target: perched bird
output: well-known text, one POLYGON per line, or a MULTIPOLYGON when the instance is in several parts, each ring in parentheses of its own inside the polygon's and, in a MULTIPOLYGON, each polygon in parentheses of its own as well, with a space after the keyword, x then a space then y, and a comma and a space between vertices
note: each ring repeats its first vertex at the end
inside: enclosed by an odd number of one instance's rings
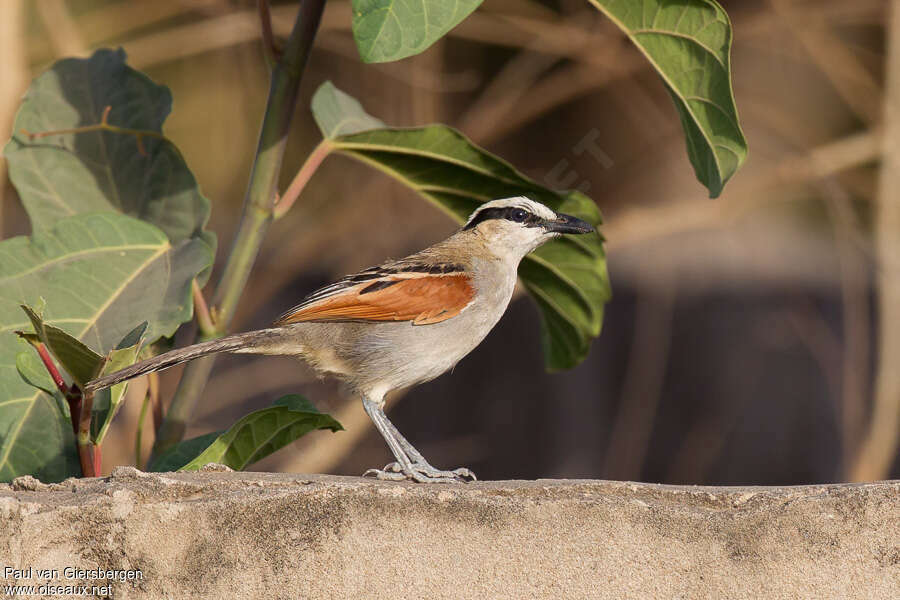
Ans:
POLYGON ((447 372, 482 341, 506 310, 516 284, 518 263, 526 254, 561 234, 581 234, 593 231, 592 225, 521 196, 488 202, 476 209, 462 228, 447 239, 410 256, 361 271, 311 293, 302 302, 281 316, 271 328, 232 335, 165 353, 86 384, 88 392, 206 355, 221 352, 298 356, 318 371, 340 378, 361 395, 364 408, 397 460, 381 470, 372 469, 366 473, 388 480, 412 479, 419 482, 449 482, 476 479, 470 469, 441 470, 432 466, 393 425, 382 410, 387 392, 427 381, 447 372))

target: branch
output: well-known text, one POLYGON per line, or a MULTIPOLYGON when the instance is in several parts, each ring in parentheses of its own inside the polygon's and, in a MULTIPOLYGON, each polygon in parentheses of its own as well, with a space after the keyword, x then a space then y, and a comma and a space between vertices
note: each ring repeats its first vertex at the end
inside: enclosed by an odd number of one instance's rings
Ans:
MULTIPOLYGON (((282 57, 273 70, 266 110, 246 196, 242 218, 224 271, 213 298, 213 303, 216 308, 215 337, 225 334, 235 314, 237 305, 269 225, 273 220, 278 181, 289 130, 297 99, 299 86, 322 15, 325 0, 307 0, 302 3, 282 57)), ((152 456, 156 456, 182 439, 188 419, 192 413, 212 370, 214 355, 193 361, 186 367, 178 388, 155 441, 152 456)))
POLYGON ((82 396, 78 387, 74 385, 70 388, 65 382, 45 345, 37 339, 36 335, 16 330, 17 335, 28 342, 37 352, 58 390, 69 406, 70 418, 77 445, 77 439, 82 406, 82 396))
POLYGON ((64 396, 69 396, 69 389, 48 351, 43 343, 37 340, 35 335, 21 331, 14 332, 20 337, 29 342, 38 353, 44 365, 54 382, 59 392, 64 396))
POLYGON ((316 147, 308 157, 283 195, 279 197, 275 206, 274 215, 274 219, 279 219, 285 215, 300 195, 305 186, 314 173, 333 148, 328 139, 323 139, 316 147))
POLYGON ((258 0, 257 5, 260 19, 262 43, 265 56, 267 63, 271 66, 276 65, 280 57, 280 50, 275 40, 272 27, 272 23, 269 0, 258 0))
POLYGON ((195 315, 200 331, 204 337, 215 337, 216 329, 208 305, 196 279, 192 280, 192 291, 195 315))

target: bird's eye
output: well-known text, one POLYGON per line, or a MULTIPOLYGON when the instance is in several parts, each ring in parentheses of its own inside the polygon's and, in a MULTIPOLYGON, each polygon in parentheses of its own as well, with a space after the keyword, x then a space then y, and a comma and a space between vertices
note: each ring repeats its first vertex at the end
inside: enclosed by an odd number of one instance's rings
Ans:
POLYGON ((515 209, 510 216, 512 221, 521 223, 525 221, 527 217, 527 211, 520 209, 515 209))

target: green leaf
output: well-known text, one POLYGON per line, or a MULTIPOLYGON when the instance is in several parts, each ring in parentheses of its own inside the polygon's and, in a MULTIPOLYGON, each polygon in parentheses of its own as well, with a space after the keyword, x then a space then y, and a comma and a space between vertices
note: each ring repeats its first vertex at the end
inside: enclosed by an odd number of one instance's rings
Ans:
POLYGON ((192 317, 191 280, 212 263, 211 247, 198 239, 190 239, 173 246, 160 229, 136 219, 112 213, 76 215, 59 221, 49 230, 37 231, 32 237, 17 237, 0 242, 0 481, 8 481, 21 474, 31 474, 46 480, 59 480, 79 472, 77 459, 71 460, 71 424, 62 417, 51 396, 27 384, 16 368, 17 354, 33 350, 13 333, 30 325, 19 304, 35 305, 42 297, 47 300, 42 323, 66 332, 103 355, 116 346, 139 322, 148 321, 147 340, 172 335, 179 325, 192 317))
MULTIPOLYGON (((330 139, 333 150, 365 162, 395 178, 444 210, 461 223, 483 202, 503 197, 526 196, 543 203, 555 210, 575 215, 597 226, 602 222, 600 213, 593 201, 579 192, 557 192, 541 186, 520 173, 507 163, 478 147, 454 129, 439 124, 420 128, 404 129, 383 127, 330 139)), ((548 243, 521 262, 519 274, 526 287, 537 300, 542 314, 542 331, 547 367, 553 370, 569 368, 579 363, 587 354, 591 340, 600 333, 604 305, 611 297, 601 236, 595 233, 564 238, 548 243)), ((316 94, 320 101, 313 104, 313 111, 322 111, 327 104, 330 109, 327 119, 317 117, 317 122, 339 122, 338 107, 345 107, 347 122, 366 123, 362 107, 347 100, 348 96, 329 84, 324 84, 316 94)), ((331 130, 323 126, 323 134, 327 136, 331 130)))
POLYGON ((223 432, 219 431, 206 434, 197 437, 182 441, 171 447, 162 454, 154 461, 149 470, 155 472, 174 472, 186 465, 208 448, 223 432))
POLYGON ((314 94, 311 103, 311 109, 315 120, 324 137, 332 139, 342 135, 349 135, 386 126, 382 121, 366 113, 359 101, 336 88, 329 80, 320 85, 314 94))
POLYGON ((329 415, 321 413, 306 399, 298 395, 287 395, 274 402, 273 406, 248 414, 226 431, 219 434, 209 434, 180 443, 157 460, 151 468, 155 471, 184 470, 197 470, 207 463, 222 463, 236 470, 241 470, 296 440, 312 430, 329 429, 334 432, 344 428, 329 415))
POLYGON ((395 61, 424 51, 468 16, 481 4, 482 0, 352 0, 352 31, 362 61, 369 63, 395 61))
POLYGON ((699 180, 709 188, 711 198, 719 196, 724 186, 747 158, 747 145, 740 127, 732 88, 730 56, 732 29, 726 12, 714 0, 682 0, 675 2, 668 0, 589 0, 618 26, 647 58, 663 79, 678 111, 685 132, 688 154, 699 180))
MULTIPOLYGON (((117 413, 125 394, 129 381, 126 380, 107 389, 98 391, 95 395, 92 411, 92 440, 97 446, 102 443, 109 426, 117 413)), ((126 335, 124 339, 117 345, 115 349, 109 352, 98 376, 107 375, 134 364, 137 360, 148 324, 146 321, 126 335)))
POLYGON ((31 321, 34 331, 38 338, 47 348, 65 371, 72 376, 74 382, 81 386, 93 379, 99 374, 104 365, 104 357, 96 353, 79 340, 61 329, 45 323, 42 318, 36 312, 26 305, 20 306, 31 321))
POLYGON ((143 136, 140 147, 135 136, 107 131, 72 133, 30 139, 22 131, 40 133, 100 124, 106 106, 111 107, 107 123, 119 127, 161 134, 163 122, 171 110, 171 95, 167 87, 153 83, 146 75, 127 66, 124 51, 98 50, 89 59, 62 59, 32 83, 17 114, 13 131, 15 135, 3 151, 9 162, 9 174, 36 231, 50 228, 59 219, 78 214, 102 211, 121 212, 158 225, 174 244, 196 236, 215 248, 215 234, 204 230, 210 211, 210 201, 202 195, 195 179, 177 148, 169 140, 143 136))

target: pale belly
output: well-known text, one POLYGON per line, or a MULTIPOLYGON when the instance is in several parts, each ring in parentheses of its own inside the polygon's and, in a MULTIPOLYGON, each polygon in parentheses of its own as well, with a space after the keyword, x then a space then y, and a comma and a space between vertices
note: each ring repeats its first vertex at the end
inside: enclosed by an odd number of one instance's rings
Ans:
POLYGON ((505 304, 492 311, 465 311, 449 320, 429 325, 413 325, 409 322, 355 323, 306 323, 296 326, 306 343, 301 356, 315 368, 343 380, 363 394, 381 395, 385 392, 430 380, 449 370, 480 343, 495 325, 505 310, 505 304))

